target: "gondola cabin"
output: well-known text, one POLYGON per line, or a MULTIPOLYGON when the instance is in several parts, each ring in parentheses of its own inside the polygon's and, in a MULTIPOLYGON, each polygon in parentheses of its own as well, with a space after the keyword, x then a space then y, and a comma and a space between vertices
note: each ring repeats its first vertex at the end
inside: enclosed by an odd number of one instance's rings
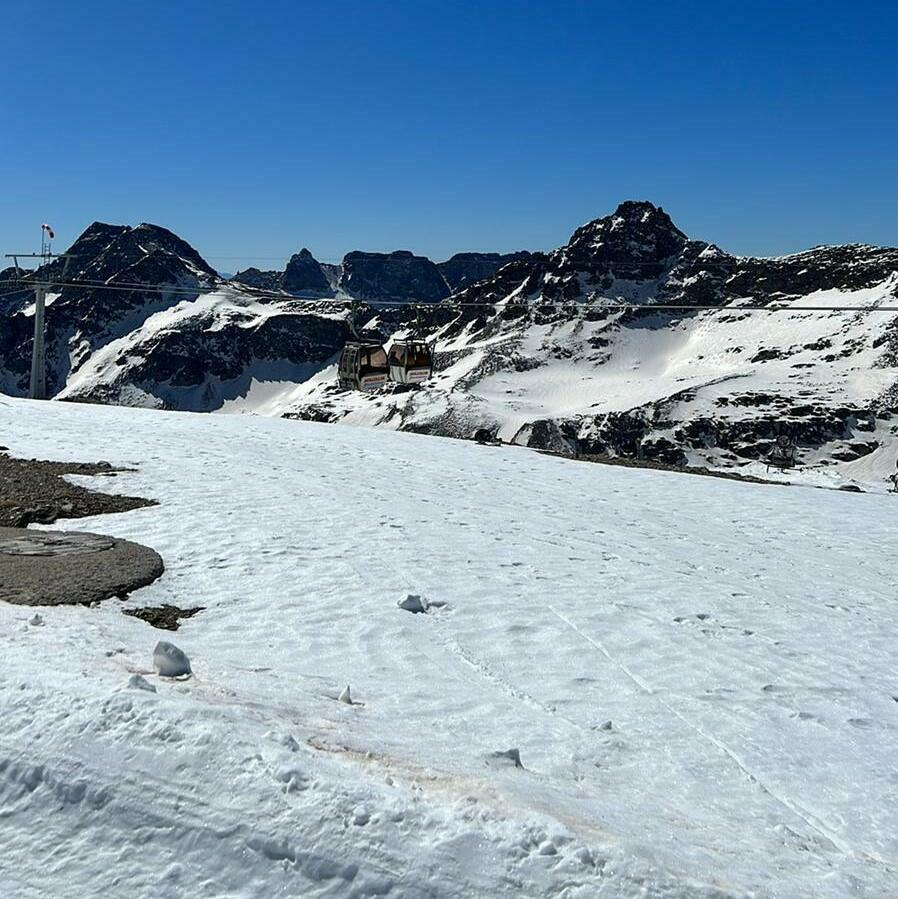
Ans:
POLYGON ((418 384, 430 378, 433 370, 433 356, 431 348, 426 342, 413 340, 398 340, 393 343, 389 351, 389 365, 390 377, 394 382, 402 384, 418 384))
POLYGON ((345 345, 340 357, 338 369, 340 386, 345 389, 355 389, 365 391, 375 390, 388 382, 390 371, 385 350, 382 345, 356 342, 350 342, 345 345))

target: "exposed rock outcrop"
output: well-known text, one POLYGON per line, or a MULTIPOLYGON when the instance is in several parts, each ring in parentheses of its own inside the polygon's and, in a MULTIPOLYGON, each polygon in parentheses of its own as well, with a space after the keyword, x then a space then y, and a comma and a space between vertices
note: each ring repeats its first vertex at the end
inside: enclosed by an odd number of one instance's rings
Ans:
POLYGON ((300 252, 291 256, 283 272, 271 271, 263 271, 253 267, 237 273, 233 276, 232 281, 254 288, 269 291, 280 291, 297 296, 326 296, 331 294, 332 286, 324 267, 307 248, 302 248, 300 252))
POLYGON ((398 250, 388 254, 357 251, 350 252, 344 257, 340 286, 348 295, 367 300, 437 302, 449 296, 449 287, 436 265, 428 257, 417 256, 409 251, 398 250))
POLYGON ((508 254, 469 252, 457 253, 447 260, 436 265, 443 275, 450 289, 453 293, 468 287, 478 282, 491 277, 501 268, 508 263, 527 259, 531 255, 527 250, 508 254))

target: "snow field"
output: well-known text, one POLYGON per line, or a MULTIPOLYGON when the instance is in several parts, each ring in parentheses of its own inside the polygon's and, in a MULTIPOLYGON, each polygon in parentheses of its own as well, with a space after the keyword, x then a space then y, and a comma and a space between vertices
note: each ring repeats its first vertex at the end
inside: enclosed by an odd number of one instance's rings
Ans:
POLYGON ((41 627, 28 624, 34 610, 0 604, 6 647, 0 678, 0 879, 10 895, 304 896, 813 897, 888 897, 898 892, 894 747, 898 716, 894 613, 898 567, 894 497, 768 486, 567 462, 516 448, 495 448, 407 434, 238 416, 208 416, 12 400, 2 405, 3 441, 17 455, 136 465, 137 472, 82 482, 160 499, 159 507, 57 525, 138 540, 162 553, 167 574, 127 602, 208 607, 172 636, 122 614, 117 600, 92 608, 43 608, 41 627), (152 652, 158 639, 169 639, 188 654, 195 676, 175 682, 154 674, 152 652), (433 603, 423 615, 397 605, 410 593, 433 603), (517 748, 522 766, 500 754, 517 748), (353 705, 337 700, 349 683, 353 705))

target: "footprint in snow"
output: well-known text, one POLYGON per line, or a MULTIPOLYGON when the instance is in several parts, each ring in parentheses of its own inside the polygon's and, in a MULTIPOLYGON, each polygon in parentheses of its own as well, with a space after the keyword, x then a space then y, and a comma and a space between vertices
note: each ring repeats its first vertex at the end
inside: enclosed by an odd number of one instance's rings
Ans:
POLYGON ((729 625, 714 621, 709 613, 698 613, 693 616, 677 616, 673 618, 674 622, 680 624, 685 623, 692 624, 694 619, 700 622, 707 622, 707 626, 701 628, 701 631, 704 635, 718 637, 723 636, 720 631, 734 631, 743 636, 754 636, 753 630, 734 625, 729 625))

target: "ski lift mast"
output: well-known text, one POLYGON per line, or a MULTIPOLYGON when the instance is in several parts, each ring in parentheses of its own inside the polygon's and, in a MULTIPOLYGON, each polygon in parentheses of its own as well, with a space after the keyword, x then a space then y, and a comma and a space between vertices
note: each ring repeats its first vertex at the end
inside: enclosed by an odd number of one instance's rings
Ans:
POLYGON ((34 283, 35 296, 34 319, 34 332, 29 391, 29 397, 33 399, 47 399, 46 389, 45 326, 46 296, 53 284, 49 266, 54 259, 65 259, 61 280, 65 281, 65 272, 70 258, 69 254, 53 254, 52 242, 56 234, 49 224, 43 223, 41 227, 41 253, 20 253, 6 254, 6 258, 12 258, 17 280, 20 269, 18 258, 39 259, 38 273, 43 272, 34 283))

